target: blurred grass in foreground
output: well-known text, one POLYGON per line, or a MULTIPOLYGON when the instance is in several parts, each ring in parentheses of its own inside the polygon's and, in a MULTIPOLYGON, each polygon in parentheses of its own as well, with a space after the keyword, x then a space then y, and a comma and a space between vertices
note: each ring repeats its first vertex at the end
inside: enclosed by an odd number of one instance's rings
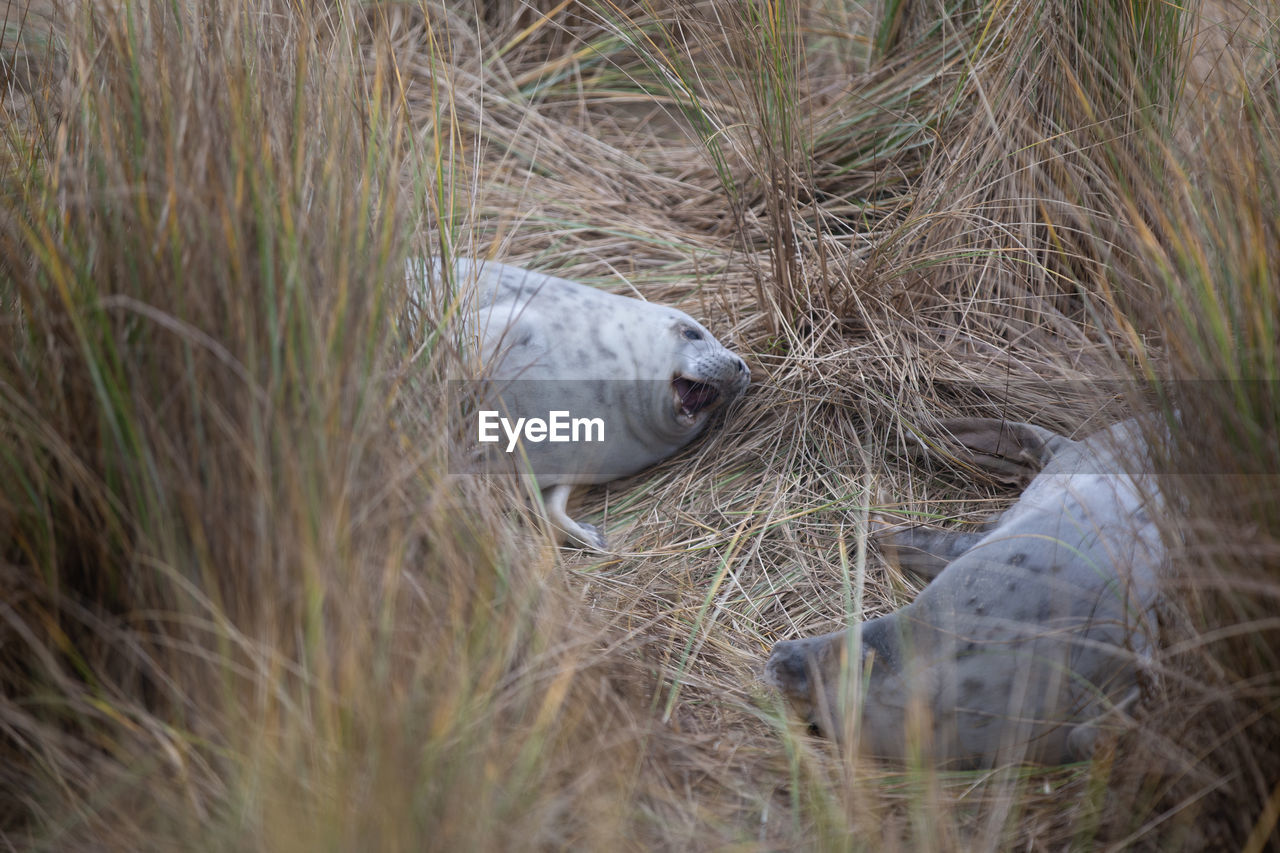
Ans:
POLYGON ((612 762, 562 779, 565 738, 604 757, 626 747, 593 743, 583 712, 579 673, 591 670, 590 652, 541 576, 548 558, 518 566, 482 496, 446 482, 447 436, 397 394, 407 370, 430 376, 444 356, 429 348, 409 363, 403 262, 417 204, 401 184, 410 140, 390 63, 360 58, 371 28, 360 7, 217 3, 190 9, 157 2, 75 13, 65 32, 66 75, 28 126, 10 125, 0 241, 6 332, 0 358, 4 543, 2 675, 5 831, 19 846, 139 849, 194 842, 212 848, 418 847, 424 837, 449 848, 584 841, 610 822, 583 806, 603 794, 590 786, 615 772, 612 762), (575 790, 573 814, 555 803, 575 790))

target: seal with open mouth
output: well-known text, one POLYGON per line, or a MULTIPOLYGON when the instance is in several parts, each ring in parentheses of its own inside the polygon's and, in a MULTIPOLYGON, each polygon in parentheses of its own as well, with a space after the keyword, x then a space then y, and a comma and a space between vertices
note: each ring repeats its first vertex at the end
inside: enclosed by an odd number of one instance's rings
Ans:
POLYGON ((819 731, 839 739, 848 728, 864 752, 901 761, 913 755, 941 764, 990 766, 1002 761, 1058 763, 1090 756, 1101 724, 1137 698, 1137 674, 1155 642, 1158 577, 1167 555, 1154 517, 1164 506, 1149 461, 1141 424, 1131 419, 1077 442, 1030 424, 976 419, 950 422, 951 436, 969 451, 969 462, 1006 474, 1044 464, 1016 503, 976 532, 966 533, 917 527, 885 537, 884 550, 906 567, 934 579, 911 604, 844 632, 776 643, 764 674, 819 731), (849 682, 862 686, 862 707, 841 708, 849 682))
POLYGON ((750 382, 748 366, 687 314, 672 308, 605 292, 579 283, 496 262, 456 259, 453 271, 460 288, 475 283, 475 310, 470 334, 479 351, 483 375, 499 397, 503 415, 512 423, 521 418, 546 418, 553 412, 567 413, 566 417, 601 420, 603 435, 566 441, 522 440, 521 450, 542 494, 548 518, 559 530, 590 546, 604 549, 604 537, 594 526, 571 519, 565 507, 574 486, 602 483, 631 475, 675 453, 705 429, 711 413, 741 397, 750 382))

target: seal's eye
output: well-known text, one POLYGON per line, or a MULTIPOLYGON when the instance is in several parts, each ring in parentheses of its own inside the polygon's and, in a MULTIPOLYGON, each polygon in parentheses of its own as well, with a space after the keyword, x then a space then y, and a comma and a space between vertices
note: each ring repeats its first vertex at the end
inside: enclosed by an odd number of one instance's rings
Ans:
POLYGON ((702 335, 698 330, 687 328, 681 333, 686 340, 694 341, 702 339, 702 335))

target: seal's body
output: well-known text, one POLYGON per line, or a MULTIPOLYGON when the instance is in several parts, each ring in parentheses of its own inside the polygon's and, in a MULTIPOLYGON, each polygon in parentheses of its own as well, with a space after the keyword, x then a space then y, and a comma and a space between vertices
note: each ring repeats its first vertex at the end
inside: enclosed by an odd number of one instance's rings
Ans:
POLYGON ((575 485, 603 483, 635 473, 675 453, 704 429, 712 412, 742 395, 750 381, 745 363, 684 312, 501 263, 458 258, 453 269, 459 286, 475 283, 475 309, 470 332, 479 349, 483 376, 489 380, 506 418, 546 418, 556 410, 573 418, 600 419, 602 440, 523 442, 522 451, 542 493, 549 518, 560 530, 593 547, 604 548, 603 536, 593 526, 573 520, 565 512, 569 493, 575 485))
POLYGON ((1135 473, 1147 458, 1138 423, 1129 420, 1078 442, 1031 425, 982 420, 956 421, 951 432, 979 460, 1004 468, 1020 457, 1045 463, 1017 502, 975 534, 915 528, 889 538, 885 552, 899 555, 904 566, 935 577, 914 602, 888 615, 863 622, 855 636, 846 632, 777 643, 766 666, 766 677, 824 732, 840 737, 846 728, 839 701, 849 679, 865 685, 860 725, 850 727, 864 752, 900 760, 916 754, 937 763, 987 766, 1004 761, 1059 763, 1090 755, 1100 719, 1136 696, 1137 666, 1154 641, 1157 574, 1166 554, 1153 519, 1160 499, 1149 474, 1135 473), (845 663, 856 648, 862 667, 848 672, 845 663))

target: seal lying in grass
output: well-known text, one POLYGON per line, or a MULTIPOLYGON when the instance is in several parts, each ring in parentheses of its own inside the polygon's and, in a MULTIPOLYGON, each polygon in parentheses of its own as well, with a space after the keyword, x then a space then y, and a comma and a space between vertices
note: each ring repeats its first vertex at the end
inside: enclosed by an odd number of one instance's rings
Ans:
POLYGON ((595 526, 574 520, 565 509, 574 486, 601 483, 631 475, 675 453, 704 430, 712 412, 742 396, 750 381, 747 365, 687 314, 675 309, 609 293, 567 280, 495 262, 458 258, 453 267, 458 285, 476 284, 475 336, 486 377, 500 397, 500 412, 510 425, 520 418, 546 419, 556 411, 571 419, 600 420, 600 430, 587 429, 570 441, 539 440, 527 432, 521 448, 541 490, 548 518, 559 530, 590 546, 604 550, 606 540, 595 526))
POLYGON ((1101 719, 1137 696, 1136 668, 1154 641, 1157 574, 1166 554, 1153 519, 1160 504, 1149 475, 1134 474, 1147 460, 1138 423, 1129 420, 1077 442, 1035 426, 991 420, 970 420, 950 423, 951 432, 977 462, 1009 472, 1035 461, 1044 465, 1016 503, 977 532, 959 533, 918 527, 887 538, 886 551, 904 566, 934 579, 909 606, 860 624, 856 635, 846 632, 777 643, 765 668, 766 677, 821 731, 842 738, 849 720, 840 704, 843 684, 863 685, 861 719, 849 727, 866 753, 899 760, 914 756, 936 763, 987 766, 1006 761, 1060 763, 1090 756, 1101 719), (857 654, 861 666, 847 668, 848 656, 857 654))

